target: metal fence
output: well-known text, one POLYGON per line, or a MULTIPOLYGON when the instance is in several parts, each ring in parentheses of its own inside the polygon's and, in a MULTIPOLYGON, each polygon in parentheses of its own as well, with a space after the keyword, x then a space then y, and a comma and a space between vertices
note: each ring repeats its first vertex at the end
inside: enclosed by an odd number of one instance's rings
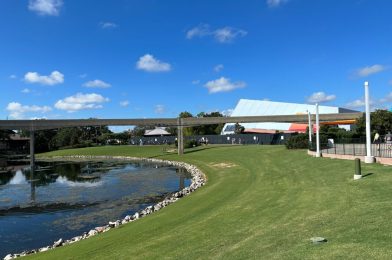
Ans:
MULTIPOLYGON (((366 156, 366 142, 364 138, 359 138, 355 139, 344 139, 336 141, 329 138, 328 143, 320 143, 321 153, 332 154, 347 155, 362 156, 366 156)), ((388 158, 392 158, 392 143, 383 141, 385 139, 381 139, 378 141, 376 141, 371 144, 371 152, 372 156, 379 157, 388 158)), ((316 148, 316 142, 312 142, 309 149, 315 152, 316 148)))
MULTIPOLYGON (((184 137, 185 141, 193 140, 200 143, 215 144, 241 144, 246 145, 253 144, 257 144, 261 145, 266 144, 271 145, 280 144, 284 144, 292 134, 280 133, 275 134, 243 134, 221 135, 206 135, 186 136, 184 137)), ((130 139, 129 144, 134 145, 149 145, 170 144, 174 144, 178 138, 175 136, 158 136, 156 137, 136 137, 130 139)))

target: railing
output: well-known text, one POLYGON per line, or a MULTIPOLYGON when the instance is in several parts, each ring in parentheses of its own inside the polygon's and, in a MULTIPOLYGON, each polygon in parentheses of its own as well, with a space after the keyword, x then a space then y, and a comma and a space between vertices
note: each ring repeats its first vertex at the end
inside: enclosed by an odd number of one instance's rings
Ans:
MULTIPOLYGON (((201 143, 216 144, 237 144, 248 145, 252 144, 267 145, 283 144, 287 141, 291 134, 278 133, 276 134, 243 134, 221 135, 204 135, 186 136, 184 137, 185 141, 193 140, 201 143)), ((135 137, 130 139, 129 144, 134 145, 147 145, 170 144, 174 144, 176 140, 176 136, 160 136, 156 137, 135 137)))
MULTIPOLYGON (((320 143, 320 147, 321 153, 330 154, 346 155, 361 156, 366 156, 366 143, 364 138, 359 138, 357 139, 344 139, 335 141, 329 140, 328 143, 324 142, 320 143)), ((381 139, 376 141, 371 144, 371 152, 372 156, 379 157, 388 158, 392 158, 392 142, 381 141, 385 138, 379 138, 381 139)), ((312 152, 316 150, 316 146, 315 142, 310 144, 309 148, 312 152)))

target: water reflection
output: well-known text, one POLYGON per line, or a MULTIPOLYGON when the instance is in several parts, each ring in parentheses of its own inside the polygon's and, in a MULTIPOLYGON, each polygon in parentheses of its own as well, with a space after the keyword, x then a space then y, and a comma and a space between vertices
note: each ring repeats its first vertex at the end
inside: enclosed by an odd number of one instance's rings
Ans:
POLYGON ((28 183, 26 177, 22 172, 22 170, 17 170, 15 175, 9 180, 9 184, 12 185, 26 184, 28 183))
POLYGON ((46 245, 61 237, 68 238, 78 235, 96 226, 105 224, 110 220, 118 219, 155 203, 161 200, 170 193, 181 189, 190 184, 190 175, 182 169, 157 164, 151 165, 143 162, 134 164, 126 162, 110 162, 92 161, 90 162, 38 162, 34 171, 30 171, 29 167, 14 167, 14 171, 0 173, 0 242, 0 256, 7 253, 21 251, 46 245))

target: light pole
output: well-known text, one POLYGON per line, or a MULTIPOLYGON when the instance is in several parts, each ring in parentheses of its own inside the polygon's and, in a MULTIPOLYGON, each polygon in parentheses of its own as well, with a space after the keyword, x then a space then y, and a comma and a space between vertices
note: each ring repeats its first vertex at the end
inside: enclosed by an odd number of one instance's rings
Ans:
POLYGON ((365 92, 365 103, 366 123, 366 150, 365 163, 374 163, 374 158, 371 154, 371 134, 370 123, 371 125, 370 117, 370 113, 369 94, 369 85, 367 81, 366 80, 364 84, 365 92))
POLYGON ((316 105, 316 147, 317 145, 316 152, 316 157, 321 157, 320 150, 320 145, 319 128, 319 106, 317 102, 316 105))

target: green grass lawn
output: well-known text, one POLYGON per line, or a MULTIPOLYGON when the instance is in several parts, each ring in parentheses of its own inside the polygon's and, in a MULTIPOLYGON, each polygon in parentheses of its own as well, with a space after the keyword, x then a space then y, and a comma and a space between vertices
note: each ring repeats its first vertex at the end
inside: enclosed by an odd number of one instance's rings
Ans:
POLYGON ((353 181, 354 161, 336 160, 309 157, 305 151, 289 151, 281 146, 211 146, 188 151, 182 158, 175 154, 164 154, 161 147, 147 146, 141 147, 115 146, 59 151, 45 155, 117 155, 151 157, 184 161, 196 165, 205 172, 208 178, 208 184, 191 195, 145 218, 111 231, 74 244, 31 256, 33 258, 64 259, 145 259, 164 258, 185 259, 189 258, 208 259, 280 259, 383 258, 387 259, 392 257, 391 241, 392 237, 392 168, 379 165, 363 165, 362 174, 370 174, 360 181, 353 181), (328 239, 327 243, 316 245, 311 244, 309 238, 319 235, 328 239))

